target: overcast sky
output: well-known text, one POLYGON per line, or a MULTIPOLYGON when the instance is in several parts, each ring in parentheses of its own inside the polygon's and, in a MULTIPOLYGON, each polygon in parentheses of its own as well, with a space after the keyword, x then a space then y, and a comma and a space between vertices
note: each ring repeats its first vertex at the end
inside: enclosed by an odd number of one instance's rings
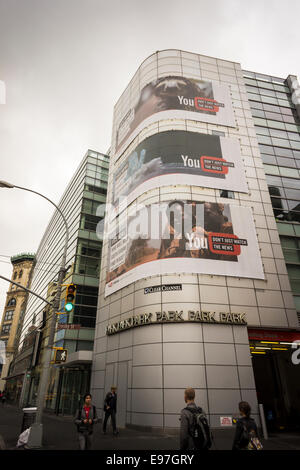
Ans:
MULTIPOLYGON (((0 104, 0 179, 41 192, 57 203, 88 148, 105 153, 110 146, 113 106, 143 60, 157 50, 174 48, 239 62, 242 68, 285 78, 289 74, 300 75, 299 30, 300 4, 299 0, 250 0, 185 0, 0 0, 0 79, 6 83, 6 104, 0 104)), ((35 252, 53 211, 50 204, 38 197, 19 190, 0 189, 0 274, 11 277, 10 256, 23 252, 35 252)), ((0 320, 8 284, 0 279, 0 320)))

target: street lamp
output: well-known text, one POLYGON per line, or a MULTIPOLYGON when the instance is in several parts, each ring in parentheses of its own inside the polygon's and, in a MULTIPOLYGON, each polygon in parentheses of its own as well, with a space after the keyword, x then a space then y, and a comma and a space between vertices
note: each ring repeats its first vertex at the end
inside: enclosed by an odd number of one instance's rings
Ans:
POLYGON ((52 201, 41 193, 3 181, 0 181, 0 187, 9 189, 14 188, 24 190, 38 195, 44 198, 54 206, 61 216, 65 225, 65 229, 66 233, 65 238, 65 243, 60 268, 58 275, 58 279, 56 295, 52 305, 53 305, 53 310, 52 315, 50 318, 49 337, 48 342, 44 356, 45 359, 41 374, 38 392, 37 403, 37 410, 35 423, 31 427, 30 438, 29 436, 28 446, 34 448, 38 448, 42 447, 42 438, 43 434, 42 415, 49 378, 51 357, 55 334, 56 314, 59 311, 61 294, 61 289, 66 270, 65 269, 69 235, 69 231, 67 221, 59 207, 52 201))

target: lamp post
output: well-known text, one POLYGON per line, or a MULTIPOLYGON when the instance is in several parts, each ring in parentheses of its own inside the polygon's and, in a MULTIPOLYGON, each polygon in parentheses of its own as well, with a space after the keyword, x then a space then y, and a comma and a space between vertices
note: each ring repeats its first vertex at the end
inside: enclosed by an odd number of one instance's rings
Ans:
POLYGON ((54 341, 56 320, 56 312, 59 311, 61 294, 61 289, 65 273, 66 260, 69 236, 69 230, 66 218, 58 206, 48 198, 42 194, 36 191, 9 183, 4 181, 0 181, 0 187, 5 188, 14 188, 31 192, 40 196, 48 201, 54 206, 61 216, 65 225, 65 241, 58 278, 56 295, 52 305, 53 307, 52 315, 50 318, 49 335, 48 344, 45 351, 44 358, 44 362, 41 374, 39 385, 37 401, 37 410, 35 423, 31 427, 30 438, 29 436, 28 447, 34 448, 38 448, 42 447, 42 440, 43 432, 42 417, 45 400, 49 378, 52 350, 54 341))

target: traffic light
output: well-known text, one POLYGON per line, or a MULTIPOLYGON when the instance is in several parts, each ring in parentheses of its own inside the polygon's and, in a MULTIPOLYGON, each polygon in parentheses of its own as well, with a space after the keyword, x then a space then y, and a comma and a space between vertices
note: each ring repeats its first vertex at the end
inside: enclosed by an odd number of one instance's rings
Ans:
POLYGON ((55 357, 54 361, 55 363, 59 363, 66 362, 67 358, 67 350, 65 349, 57 349, 55 353, 55 357))
POLYGON ((64 311, 70 312, 74 309, 75 299, 77 286, 74 284, 69 284, 66 289, 65 304, 64 309, 66 310, 64 311))

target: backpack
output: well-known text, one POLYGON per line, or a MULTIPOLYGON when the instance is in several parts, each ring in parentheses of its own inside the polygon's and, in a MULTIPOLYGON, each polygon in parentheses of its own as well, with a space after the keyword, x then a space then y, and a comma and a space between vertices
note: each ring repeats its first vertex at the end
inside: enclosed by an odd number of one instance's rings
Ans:
POLYGON ((242 436, 240 442, 244 442, 247 450, 262 450, 263 448, 261 441, 259 439, 256 434, 254 430, 248 430, 245 424, 243 424, 243 431, 242 436))
POLYGON ((211 447, 212 443, 210 430, 208 422, 206 415, 203 410, 199 407, 195 408, 187 407, 184 409, 191 412, 193 416, 192 424, 189 430, 189 433, 193 439, 195 449, 201 450, 207 450, 211 447))

